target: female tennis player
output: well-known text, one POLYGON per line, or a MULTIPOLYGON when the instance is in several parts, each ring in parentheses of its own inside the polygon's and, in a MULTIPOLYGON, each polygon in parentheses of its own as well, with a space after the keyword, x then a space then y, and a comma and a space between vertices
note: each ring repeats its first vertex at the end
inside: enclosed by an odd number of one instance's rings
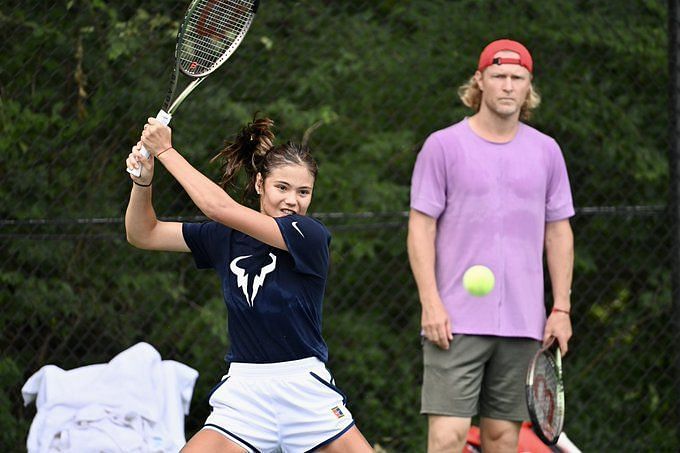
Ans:
POLYGON ((192 252, 198 268, 213 268, 220 277, 228 313, 228 329, 231 346, 227 356, 228 373, 209 395, 212 411, 203 428, 191 438, 181 452, 262 452, 277 451, 370 452, 372 448, 355 425, 344 395, 336 386, 326 366, 328 350, 321 333, 322 301, 328 273, 330 233, 320 222, 305 215, 311 202, 317 167, 305 142, 274 145, 273 122, 267 118, 254 119, 215 157, 223 160, 223 175, 219 186, 190 165, 172 145, 170 129, 151 117, 139 141, 125 161, 128 168, 143 166, 140 177, 131 176, 133 185, 125 220, 128 241, 136 247, 149 250, 192 252), (152 204, 152 181, 155 161, 161 162, 183 187, 199 209, 211 220, 205 223, 162 222, 157 219, 152 204), (259 195, 259 212, 237 202, 227 194, 226 188, 235 181, 240 170, 245 170, 247 177, 245 192, 259 195), (147 160, 141 157, 140 150, 142 144, 154 158, 147 160))

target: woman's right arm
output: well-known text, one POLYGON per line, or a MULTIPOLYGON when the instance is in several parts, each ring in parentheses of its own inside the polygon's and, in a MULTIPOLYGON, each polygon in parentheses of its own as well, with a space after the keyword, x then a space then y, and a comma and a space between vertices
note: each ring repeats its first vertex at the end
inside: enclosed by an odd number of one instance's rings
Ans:
POLYGON ((130 176, 134 183, 133 184, 125 216, 126 237, 129 243, 138 248, 149 250, 190 252, 182 234, 182 224, 178 222, 164 222, 157 219, 152 203, 152 184, 154 159, 143 159, 140 153, 141 141, 132 150, 126 161, 126 167, 131 168, 142 165, 143 169, 140 177, 130 176))

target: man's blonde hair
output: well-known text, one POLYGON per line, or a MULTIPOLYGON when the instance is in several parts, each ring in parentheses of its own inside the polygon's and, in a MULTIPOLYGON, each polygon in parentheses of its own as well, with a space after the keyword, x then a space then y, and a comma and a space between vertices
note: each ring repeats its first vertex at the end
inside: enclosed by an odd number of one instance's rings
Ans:
MULTIPOLYGON (((481 106, 482 92, 474 76, 472 76, 468 81, 459 87, 458 92, 459 97, 464 105, 478 112, 481 106)), ((540 105, 541 99, 540 95, 534 87, 532 82, 530 86, 529 92, 525 101, 520 110, 520 120, 529 120, 533 110, 537 108, 540 105)))

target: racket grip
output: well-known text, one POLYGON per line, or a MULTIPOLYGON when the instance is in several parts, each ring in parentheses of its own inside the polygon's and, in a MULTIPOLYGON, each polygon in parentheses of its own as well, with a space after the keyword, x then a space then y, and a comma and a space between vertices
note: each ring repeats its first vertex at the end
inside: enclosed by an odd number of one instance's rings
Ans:
MULTIPOLYGON (((155 118, 161 123, 166 126, 171 122, 172 114, 165 112, 162 108, 158 113, 155 118)), ((137 177, 141 176, 141 167, 137 168, 138 169, 134 169, 126 168, 127 172, 137 177)), ((147 160, 150 156, 150 154, 143 145, 141 149, 141 153, 147 160)))

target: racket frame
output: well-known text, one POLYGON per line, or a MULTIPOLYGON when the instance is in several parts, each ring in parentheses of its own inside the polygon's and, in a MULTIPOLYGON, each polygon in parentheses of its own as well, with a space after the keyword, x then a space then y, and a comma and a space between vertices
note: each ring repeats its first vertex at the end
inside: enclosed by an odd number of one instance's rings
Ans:
MULTIPOLYGON (((175 60, 175 65, 173 69, 169 86, 162 108, 158 113, 155 118, 163 124, 167 126, 170 122, 173 114, 182 103, 191 93, 196 88, 203 82, 207 76, 216 70, 231 56, 241 43, 250 27, 259 7, 260 0, 254 0, 251 9, 251 13, 247 18, 246 22, 225 52, 205 71, 199 74, 192 74, 185 70, 181 65, 180 54, 183 43, 186 30, 191 17, 196 9, 203 0, 192 0, 183 19, 180 29, 177 35, 174 54, 175 60), (188 77, 192 80, 174 100, 172 100, 178 83, 178 76, 180 72, 188 77)), ((127 168, 127 172, 138 177, 141 175, 141 167, 134 169, 127 168)), ((149 159, 150 154, 143 146, 140 151, 144 158, 149 159)))
POLYGON ((534 356, 527 371, 525 386, 526 392, 527 405, 532 425, 532 429, 545 445, 551 446, 556 444, 563 429, 565 410, 565 399, 562 369, 561 351, 559 347, 555 347, 555 353, 551 352, 554 340, 540 349, 534 356), (555 374, 557 384, 554 399, 554 417, 557 417, 558 422, 553 438, 550 438, 543 430, 537 416, 534 395, 534 387, 536 375, 536 364, 541 356, 545 356, 544 357, 555 374))
POLYGON ((188 23, 195 10, 203 0, 193 0, 188 8, 177 36, 175 51, 175 69, 172 76, 168 92, 163 106, 163 110, 172 115, 193 90, 210 74, 219 68, 234 52, 240 45, 250 27, 259 7, 260 0, 254 0, 251 8, 252 14, 247 18, 246 22, 225 52, 204 72, 197 74, 193 74, 187 71, 182 67, 181 62, 180 55, 188 23), (192 79, 192 81, 180 94, 173 102, 172 100, 177 84, 179 72, 192 79))

